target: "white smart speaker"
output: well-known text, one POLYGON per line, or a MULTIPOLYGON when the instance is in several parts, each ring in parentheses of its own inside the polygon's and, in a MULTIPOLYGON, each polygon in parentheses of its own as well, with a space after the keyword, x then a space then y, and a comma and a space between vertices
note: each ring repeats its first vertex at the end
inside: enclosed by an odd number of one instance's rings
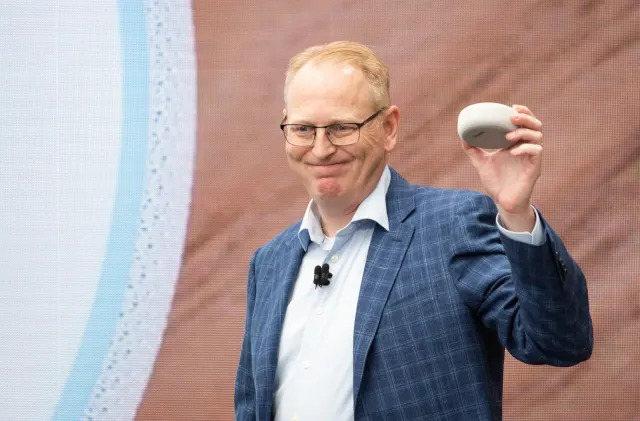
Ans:
POLYGON ((470 145, 485 149, 492 149, 507 148, 513 144, 505 139, 505 135, 509 132, 519 128, 511 122, 510 116, 514 113, 514 109, 504 104, 484 102, 486 103, 478 103, 468 106, 461 111, 458 118, 458 133, 460 137, 470 145))

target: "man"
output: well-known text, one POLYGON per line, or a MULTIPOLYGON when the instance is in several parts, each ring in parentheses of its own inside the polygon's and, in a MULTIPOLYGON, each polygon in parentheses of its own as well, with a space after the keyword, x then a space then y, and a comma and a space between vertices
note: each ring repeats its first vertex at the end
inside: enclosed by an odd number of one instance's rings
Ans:
POLYGON ((236 420, 500 420, 504 348, 524 363, 569 366, 589 358, 592 350, 592 331, 585 278, 552 229, 531 205, 531 195, 540 172, 543 147, 540 121, 524 106, 514 106, 512 120, 519 128, 506 136, 513 146, 490 152, 462 143, 489 196, 473 192, 446 190, 410 185, 386 163, 396 144, 400 110, 389 102, 389 80, 386 67, 369 49, 357 43, 338 42, 305 50, 291 59, 285 82, 284 130, 288 163, 312 198, 303 218, 255 252, 250 267, 247 297, 247 318, 235 390, 236 420))

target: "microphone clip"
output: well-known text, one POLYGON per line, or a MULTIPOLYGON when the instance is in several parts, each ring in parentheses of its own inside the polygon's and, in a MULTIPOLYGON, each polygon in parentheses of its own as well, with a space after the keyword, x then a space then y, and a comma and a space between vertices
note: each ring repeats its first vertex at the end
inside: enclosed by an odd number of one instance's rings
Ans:
POLYGON ((322 266, 318 265, 314 268, 314 278, 313 283, 315 284, 315 288, 324 286, 328 286, 330 284, 330 280, 333 275, 329 271, 329 266, 326 262, 322 266))

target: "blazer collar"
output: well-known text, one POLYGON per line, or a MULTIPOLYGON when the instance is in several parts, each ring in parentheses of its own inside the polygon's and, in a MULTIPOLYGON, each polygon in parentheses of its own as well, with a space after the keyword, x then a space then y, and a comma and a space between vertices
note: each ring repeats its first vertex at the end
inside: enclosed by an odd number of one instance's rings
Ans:
POLYGON ((354 363, 353 382, 353 390, 354 408, 356 408, 366 360, 390 292, 395 282, 397 275, 414 232, 414 226, 408 218, 415 208, 414 198, 411 186, 397 172, 391 170, 391 182, 387 197, 387 206, 390 228, 388 232, 376 225, 369 249, 361 286, 357 307, 354 331, 353 358, 354 363))
POLYGON ((390 222, 390 231, 404 221, 415 209, 414 195, 412 187, 409 183, 392 168, 390 168, 391 176, 391 181, 386 199, 387 209, 390 222))

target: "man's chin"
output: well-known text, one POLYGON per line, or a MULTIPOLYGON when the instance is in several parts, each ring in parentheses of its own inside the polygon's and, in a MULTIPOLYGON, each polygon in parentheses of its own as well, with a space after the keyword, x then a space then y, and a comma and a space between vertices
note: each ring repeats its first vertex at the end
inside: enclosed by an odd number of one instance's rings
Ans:
POLYGON ((316 181, 315 184, 316 184, 315 189, 319 197, 327 198, 336 197, 340 195, 343 190, 341 185, 337 179, 333 178, 323 178, 316 181))

